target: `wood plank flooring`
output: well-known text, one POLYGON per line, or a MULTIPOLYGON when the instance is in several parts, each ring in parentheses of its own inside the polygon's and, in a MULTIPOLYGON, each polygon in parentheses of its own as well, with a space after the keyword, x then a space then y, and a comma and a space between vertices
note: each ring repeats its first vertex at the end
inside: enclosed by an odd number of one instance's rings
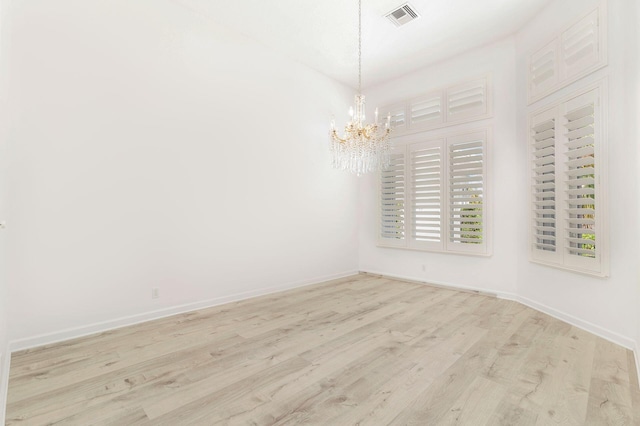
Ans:
POLYGON ((13 354, 11 365, 7 412, 7 425, 69 424, 74 425, 388 425, 640 425, 640 395, 632 352, 518 303, 476 294, 363 275, 340 280, 197 311, 13 354))

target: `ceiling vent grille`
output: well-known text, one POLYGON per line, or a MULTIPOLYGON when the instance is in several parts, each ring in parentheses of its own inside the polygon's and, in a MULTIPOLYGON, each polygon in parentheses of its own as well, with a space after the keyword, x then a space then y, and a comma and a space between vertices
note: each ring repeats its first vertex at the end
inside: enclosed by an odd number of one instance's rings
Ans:
POLYGON ((407 3, 397 8, 385 15, 395 26, 401 26, 405 24, 418 18, 419 16, 413 7, 407 3))

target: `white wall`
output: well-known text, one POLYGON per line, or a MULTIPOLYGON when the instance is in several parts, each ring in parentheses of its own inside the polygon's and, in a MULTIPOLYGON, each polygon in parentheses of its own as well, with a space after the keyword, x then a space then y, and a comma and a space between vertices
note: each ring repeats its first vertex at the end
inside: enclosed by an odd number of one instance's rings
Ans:
MULTIPOLYGON (((7 310, 9 303, 7 299, 8 295, 6 272, 6 254, 5 243, 6 239, 4 231, 0 229, 0 424, 4 424, 5 418, 5 406, 8 381, 8 368, 10 355, 8 349, 8 315, 7 310)), ((6 183, 7 179, 6 166, 7 149, 5 136, 6 124, 5 120, 0 119, 0 222, 6 219, 7 208, 6 197, 6 183)), ((0 48, 0 117, 4 117, 7 110, 6 97, 7 80, 5 74, 1 72, 5 60, 1 46, 0 48)), ((0 0, 0 46, 5 42, 4 29, 5 9, 5 2, 0 0)))
MULTIPOLYGON (((376 176, 362 178, 360 189, 361 193, 360 214, 360 270, 461 287, 469 287, 497 293, 515 293, 518 240, 512 238, 520 223, 512 213, 514 198, 517 198, 519 190, 513 178, 520 170, 520 164, 516 161, 519 150, 515 134, 515 42, 512 37, 459 56, 431 67, 407 75, 391 82, 365 91, 371 108, 414 97, 429 91, 465 81, 489 73, 493 76, 494 119, 454 127, 454 129, 473 129, 489 124, 493 129, 493 140, 490 146, 491 180, 492 190, 489 194, 493 207, 493 256, 481 257, 435 253, 376 247, 378 202, 376 176), (421 271, 424 264, 426 271, 421 271)), ((443 133, 451 133, 450 128, 443 133)))
MULTIPOLYGON (((630 12, 634 0, 608 0, 609 26, 609 67, 565 89, 555 98, 565 96, 588 82, 608 77, 609 85, 609 156, 610 172, 609 181, 611 269, 610 278, 602 279, 563 271, 531 263, 528 259, 527 235, 528 229, 528 198, 521 200, 520 216, 522 220, 516 234, 523 243, 518 245, 520 256, 518 279, 518 294, 537 305, 587 327, 628 347, 632 347, 636 332, 635 316, 637 311, 637 265, 639 254, 637 239, 638 200, 628 194, 637 194, 638 142, 635 138, 634 127, 637 117, 633 116, 630 106, 634 103, 633 91, 629 90, 630 68, 639 52, 630 49, 629 38, 638 22, 630 12)), ((543 34, 555 34, 581 14, 594 8, 598 1, 572 0, 555 0, 518 33, 517 69, 518 83, 518 140, 520 164, 526 164, 526 108, 526 56, 549 38, 543 34)), ((521 185, 527 186, 527 175, 519 176, 521 185)), ((547 102, 543 99, 536 107, 547 102)))
MULTIPOLYGON (((4 414, 7 388, 8 384, 9 364, 10 356, 8 344, 9 343, 8 326, 8 315, 7 311, 9 304, 7 298, 8 296, 7 283, 5 272, 7 267, 4 231, 0 230, 0 425, 4 423, 5 419, 4 414)), ((4 214, 6 204, 4 194, 4 182, 6 181, 5 168, 5 145, 0 142, 0 220, 5 217, 4 214)))
MULTIPOLYGON (((7 265, 6 260, 5 235, 5 231, 0 229, 0 425, 4 424, 4 413, 8 380, 8 368, 10 355, 8 348, 9 335, 8 332, 8 315, 7 311, 9 304, 7 299, 8 295, 6 272, 7 265)), ((6 182, 6 145, 0 137, 0 221, 3 221, 5 217, 6 207, 5 188, 6 182)), ((0 98, 3 98, 4 91, 0 89, 0 98)), ((2 25, 2 17, 0 8, 0 28, 2 25)), ((3 57, 0 54, 0 63, 3 57)), ((4 108, 0 108, 0 111, 4 111, 4 108)))
POLYGON ((8 15, 10 41, 3 72, 11 74, 9 143, 10 149, 8 222, 11 337, 15 349, 193 307, 340 276, 357 271, 357 178, 330 169, 327 146, 329 114, 347 109, 352 91, 313 71, 267 50, 261 45, 204 20, 171 0, 109 1, 65 0, 13 0, 8 15), (159 287, 160 299, 151 300, 151 287, 159 287))
MULTIPOLYGON (((630 40, 635 40, 635 45, 631 44, 631 50, 636 52, 635 56, 635 66, 631 68, 630 73, 634 77, 635 83, 632 87, 631 93, 633 98, 635 99, 634 117, 640 117, 640 28, 634 24, 635 36, 630 40)), ((637 297, 636 298, 636 331, 635 348, 636 364, 638 376, 640 379, 640 348, 640 309, 637 308, 640 307, 640 254, 637 259, 636 266, 637 277, 636 282, 637 297)), ((637 150, 640 150, 640 124, 636 121, 635 145, 637 150)), ((640 22, 640 5, 636 2, 631 2, 635 7, 635 22, 640 22)), ((637 193, 640 200, 640 169, 636 168, 637 193)), ((637 216, 636 229, 640 229, 640 216, 637 216)), ((637 157, 640 159, 640 152, 637 157)))

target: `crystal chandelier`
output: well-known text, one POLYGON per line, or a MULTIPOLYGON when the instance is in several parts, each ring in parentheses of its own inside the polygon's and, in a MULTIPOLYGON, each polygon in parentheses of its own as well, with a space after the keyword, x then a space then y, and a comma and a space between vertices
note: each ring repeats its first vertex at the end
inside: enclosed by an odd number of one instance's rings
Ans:
POLYGON ((361 91, 362 35, 361 26, 361 0, 358 0, 358 12, 359 16, 358 29, 358 92, 355 96, 355 111, 353 106, 349 109, 350 121, 346 124, 344 135, 340 137, 335 127, 335 120, 331 119, 330 146, 332 165, 335 169, 347 170, 359 176, 365 173, 386 169, 389 165, 390 146, 390 114, 388 114, 383 129, 378 123, 378 109, 375 110, 375 120, 373 124, 365 124, 365 98, 361 91))

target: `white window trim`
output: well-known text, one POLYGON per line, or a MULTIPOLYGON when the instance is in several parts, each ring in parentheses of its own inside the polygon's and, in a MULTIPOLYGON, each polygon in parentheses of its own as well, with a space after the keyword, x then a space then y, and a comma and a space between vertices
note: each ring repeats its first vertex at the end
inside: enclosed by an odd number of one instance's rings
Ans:
MULTIPOLYGON (((582 268, 576 265, 567 264, 565 260, 564 243, 559 246, 560 252, 552 254, 534 249, 535 237, 532 231, 534 219, 534 214, 531 207, 535 197, 532 186, 529 190, 529 224, 528 229, 530 262, 592 276, 604 278, 609 276, 610 263, 608 177, 608 81, 604 79, 529 113, 527 123, 527 166, 529 181, 529 185, 533 185, 533 180, 531 140, 532 118, 549 111, 556 110, 556 119, 560 121, 562 106, 572 100, 595 90, 598 94, 598 101, 595 151, 598 179, 596 183, 596 197, 598 201, 596 217, 596 226, 598 230, 598 240, 597 247, 599 259, 599 266, 598 270, 582 268)), ((562 227, 565 220, 563 215, 558 215, 556 219, 556 238, 561 230, 563 234, 566 228, 562 227)), ((563 154, 561 150, 556 149, 556 165, 563 154)), ((559 182, 556 179, 556 188, 564 187, 565 179, 559 182)), ((561 198, 557 203, 563 202, 563 198, 561 198)), ((556 140, 556 148, 560 142, 556 140)), ((557 135, 560 130, 556 130, 557 135)))
POLYGON ((377 191, 378 195, 376 237, 378 247, 395 248, 418 251, 468 255, 474 256, 487 257, 492 255, 492 217, 491 162, 492 130, 490 126, 480 128, 459 131, 436 135, 435 132, 425 132, 405 136, 395 141, 394 149, 403 152, 405 159, 405 196, 404 225, 405 235, 403 239, 388 239, 382 238, 380 228, 382 220, 381 207, 382 203, 380 175, 377 179, 377 191), (442 191, 444 195, 441 201, 441 220, 442 234, 440 243, 427 243, 411 239, 411 228, 412 220, 411 204, 412 200, 409 194, 410 178, 410 170, 407 164, 410 160, 411 147, 416 145, 442 143, 444 153, 449 145, 447 141, 477 134, 482 133, 484 138, 483 167, 483 245, 450 244, 449 239, 449 185, 447 177, 449 173, 448 155, 443 156, 442 161, 444 166, 441 172, 442 191))

